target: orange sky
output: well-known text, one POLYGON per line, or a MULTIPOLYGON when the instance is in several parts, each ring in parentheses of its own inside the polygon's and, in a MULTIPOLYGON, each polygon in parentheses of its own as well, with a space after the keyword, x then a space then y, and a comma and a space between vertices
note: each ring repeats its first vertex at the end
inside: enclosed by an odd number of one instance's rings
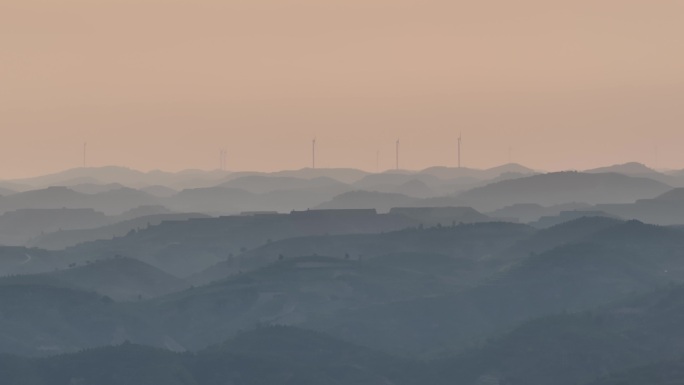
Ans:
POLYGON ((463 162, 468 167, 487 167, 507 162, 510 146, 513 161, 540 169, 579 169, 636 160, 657 167, 684 168, 684 0, 469 0, 0 0, 0 179, 34 175, 80 165, 82 142, 88 141, 90 166, 118 164, 143 169, 218 168, 219 147, 227 148, 230 170, 270 170, 300 168, 310 164, 310 139, 318 137, 318 165, 325 167, 354 167, 374 171, 379 150, 383 169, 394 165, 394 140, 401 138, 403 167, 414 169, 456 163, 455 142, 459 131, 463 131, 463 162))

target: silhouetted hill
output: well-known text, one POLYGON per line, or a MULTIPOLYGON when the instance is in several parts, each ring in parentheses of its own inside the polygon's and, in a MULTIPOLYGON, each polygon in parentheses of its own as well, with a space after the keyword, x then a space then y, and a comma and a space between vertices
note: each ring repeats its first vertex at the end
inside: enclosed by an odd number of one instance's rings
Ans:
POLYGON ((154 314, 147 317, 157 317, 165 323, 165 329, 186 347, 199 348, 211 344, 212 340, 228 338, 238 332, 260 323, 267 324, 298 325, 309 321, 313 313, 334 314, 342 309, 363 308, 370 305, 403 299, 455 291, 465 284, 454 278, 460 277, 467 279, 472 267, 466 263, 450 277, 441 278, 419 271, 396 268, 387 263, 367 263, 360 261, 311 256, 305 257, 287 258, 258 270, 161 298, 153 303, 154 314))
POLYGON ((7 192, 7 194, 0 194, 1 195, 9 195, 14 193, 28 190, 32 189, 31 186, 26 185, 19 183, 9 181, 5 180, 0 180, 0 188, 1 188, 7 192))
POLYGON ((424 226, 445 226, 461 224, 484 222, 493 222, 491 218, 469 207, 396 207, 391 209, 389 213, 395 215, 400 215, 414 220, 418 223, 424 226))
POLYGON ((0 187, 0 196, 5 196, 10 195, 16 193, 16 191, 8 188, 0 187))
POLYGON ((416 299, 355 310, 341 311, 332 316, 314 320, 306 325, 361 344, 396 353, 432 355, 442 350, 461 349, 533 318, 565 311, 580 311, 621 299, 637 292, 646 292, 673 279, 682 280, 682 274, 672 275, 663 272, 658 264, 650 263, 649 257, 591 244, 584 244, 557 248, 527 259, 508 271, 471 289, 452 295, 416 299))
POLYGON ((478 271, 477 261, 463 258, 456 258, 451 255, 426 252, 417 252, 402 252, 392 253, 370 258, 366 263, 385 266, 391 268, 428 274, 430 279, 439 280, 445 280, 459 286, 464 286, 471 285, 476 282, 481 278, 482 272, 478 271))
MULTIPOLYGON (((275 362, 295 368, 300 366, 319 373, 315 383, 352 384, 405 384, 438 383, 438 379, 429 374, 428 367, 423 364, 399 359, 371 350, 334 339, 324 334, 295 328, 278 326, 261 328, 241 334, 225 343, 200 352, 199 356, 224 356, 228 354, 263 360, 267 362, 275 362)), ((305 378, 301 378, 302 383, 309 383, 305 378)))
POLYGON ((86 182, 99 181, 99 184, 117 183, 130 186, 132 181, 141 181, 145 178, 145 174, 141 172, 123 167, 109 166, 97 168, 76 168, 52 174, 17 180, 16 182, 30 185, 36 187, 42 187, 62 185, 71 181, 68 185, 86 182))
POLYGON ((358 169, 342 168, 318 168, 314 169, 310 168, 303 168, 305 169, 293 170, 287 170, 271 173, 270 175, 278 177, 279 176, 311 179, 321 177, 325 177, 334 179, 344 183, 350 184, 359 180, 370 173, 358 169))
POLYGON ((496 176, 500 176, 505 173, 528 174, 533 174, 538 173, 534 170, 517 163, 508 163, 502 165, 493 167, 486 170, 487 172, 492 173, 500 173, 496 176))
POLYGON ((30 274, 51 271, 60 268, 67 267, 72 261, 68 259, 63 259, 51 252, 45 250, 33 248, 5 246, 0 246, 0 276, 15 274, 30 274))
POLYGON ((625 371, 609 375, 597 381, 591 383, 591 385, 641 385, 645 384, 654 385, 667 385, 680 384, 684 375, 684 360, 680 359, 672 359, 653 364, 625 370, 625 371))
POLYGON ((583 203, 569 203, 551 206, 547 207, 532 203, 524 203, 522 204, 515 204, 498 209, 487 213, 488 215, 505 220, 515 221, 519 221, 523 223, 528 223, 536 221, 545 216, 552 216, 560 214, 562 211, 581 210, 590 210, 593 206, 583 203))
POLYGON ((142 206, 158 206, 158 199, 142 191, 129 188, 121 188, 112 190, 97 194, 92 194, 88 203, 97 210, 102 211, 109 215, 122 213, 142 206))
POLYGON ((527 203, 533 203, 547 206, 575 202, 594 204, 601 203, 631 203, 639 199, 657 196, 671 189, 668 185, 650 179, 633 177, 617 174, 593 174, 573 172, 561 172, 538 175, 493 183, 483 187, 473 189, 459 194, 458 198, 470 206, 481 211, 490 211, 516 204, 527 203))
POLYGON ((133 317, 107 297, 97 294, 66 288, 39 285, 9 284, 1 286, 0 295, 0 306, 3 315, 0 319, 0 352, 33 355, 50 354, 77 351, 86 348, 121 343, 128 339, 152 345, 160 345, 164 339, 154 328, 144 323, 141 319, 133 317))
POLYGON ((428 229, 411 229, 378 234, 345 234, 291 238, 269 243, 249 251, 237 257, 218 263, 192 278, 196 282, 204 283, 260 267, 277 260, 280 256, 289 257, 311 255, 319 255, 344 259, 366 259, 390 254, 409 253, 433 253, 447 255, 453 258, 473 262, 498 253, 510 247, 517 242, 530 236, 534 230, 526 225, 503 223, 478 223, 461 225, 437 227, 428 229))
POLYGON ((95 291, 108 296, 115 300, 133 300, 156 297, 184 289, 188 286, 180 279, 163 272, 141 261, 129 258, 113 258, 106 260, 98 261, 75 268, 61 271, 50 274, 57 278, 85 290, 95 291))
POLYGON ((182 290, 188 287, 181 279, 174 277, 140 261, 128 258, 114 258, 98 261, 81 266, 53 272, 33 275, 25 275, 0 278, 0 286, 16 284, 53 286, 70 288, 99 293, 118 301, 137 300, 156 297, 173 292, 182 290))
POLYGON ((218 215, 237 214, 244 212, 270 211, 287 212, 294 210, 305 210, 331 199, 341 191, 346 191, 346 186, 332 185, 312 188, 275 190, 262 193, 254 193, 246 190, 222 186, 184 190, 174 196, 162 201, 164 205, 176 211, 187 212, 199 212, 218 215))
POLYGON ((367 191, 351 191, 336 196, 329 201, 317 206, 316 209, 374 209, 380 212, 386 212, 395 207, 448 207, 463 206, 462 200, 451 197, 440 197, 420 199, 397 193, 390 193, 367 191))
POLYGON ((402 194, 416 198, 424 198, 439 195, 444 188, 445 181, 432 175, 424 174, 405 174, 389 172, 378 174, 372 174, 368 175, 354 184, 355 189, 360 190, 389 193, 397 193, 402 194))
POLYGON ((155 198, 141 191, 125 188, 110 190, 94 194, 88 194, 76 192, 65 187, 50 187, 42 190, 35 190, 23 192, 0 198, 0 212, 5 212, 27 208, 38 209, 83 208, 90 208, 111 215, 115 215, 139 206, 152 205, 156 203, 155 198))
POLYGON ((387 212, 393 207, 400 207, 412 205, 416 202, 416 199, 402 194, 394 193, 387 193, 364 191, 351 191, 339 195, 335 197, 330 201, 322 204, 316 207, 318 209, 375 209, 381 212, 387 212))
POLYGON ((140 188, 140 190, 154 196, 163 198, 167 198, 177 194, 178 191, 169 187, 160 185, 151 185, 153 186, 148 186, 140 188))
POLYGON ((389 384, 403 385, 438 384, 425 365, 401 360, 373 351, 338 341, 324 335, 290 328, 279 327, 275 328, 262 328, 243 334, 228 342, 195 354, 178 354, 158 349, 127 343, 112 347, 92 349, 73 354, 37 359, 27 359, 10 356, 0 356, 0 366, 5 380, 14 385, 60 385, 77 384, 120 385, 124 384, 147 385, 223 385, 227 384, 250 385, 286 384, 293 385, 356 385, 389 384))
POLYGON ((597 168, 583 171, 587 173, 617 173, 630 176, 643 177, 662 182, 672 186, 681 186, 684 181, 674 176, 659 172, 641 163, 635 162, 629 162, 629 163, 597 168))
POLYGON ((146 205, 133 208, 123 213, 112 218, 114 222, 120 222, 133 219, 139 218, 144 216, 148 216, 170 214, 174 214, 174 212, 163 206, 159 205, 146 205))
POLYGON ((656 201, 665 202, 677 202, 681 203, 684 202, 684 188, 675 188, 663 194, 652 199, 652 200, 656 201))
POLYGON ((10 246, 16 246, 25 245, 30 239, 45 233, 61 230, 88 228, 102 226, 110 222, 110 218, 106 217, 103 213, 90 209, 63 209, 22 209, 6 212, 0 216, 0 244, 10 246))
POLYGON ((192 374, 188 368, 187 358, 165 350, 127 343, 118 346, 92 349, 72 354, 39 359, 30 359, 8 356, 0 356, 0 369, 6 382, 15 385, 59 385, 82 384, 115 385, 129 384, 142 385, 195 385, 192 374))
POLYGON ((106 260, 98 261, 79 267, 48 274, 56 278, 64 281, 84 290, 94 291, 110 297, 115 300, 137 300, 143 298, 150 298, 159 296, 184 289, 188 286, 180 279, 163 272, 141 261, 129 258, 114 258, 106 260))
POLYGON ((630 204, 606 204, 598 205, 597 208, 622 217, 630 219, 635 219, 646 222, 664 225, 684 224, 684 188, 677 188, 651 199, 642 199, 630 204))
POLYGON ((485 379, 495 383, 504 383, 513 385, 584 384, 614 371, 641 364, 649 355, 648 348, 641 345, 621 329, 611 330, 605 326, 601 317, 589 314, 552 316, 529 322, 500 337, 489 342, 482 348, 467 352, 451 360, 445 360, 438 364, 440 377, 450 378, 456 383, 476 383, 485 379))
POLYGON ((622 219, 617 216, 598 210, 572 210, 570 211, 562 211, 556 215, 550 216, 543 216, 536 221, 529 224, 532 226, 540 229, 547 228, 585 217, 602 217, 616 219, 622 219))
POLYGON ((39 190, 32 190, 0 198, 0 210, 5 211, 15 210, 25 208, 62 208, 66 207, 71 208, 88 194, 78 193, 65 187, 55 187, 57 186, 39 190))
POLYGON ((82 193, 87 194, 95 194, 124 188, 127 186, 117 183, 102 184, 100 183, 78 183, 74 184, 64 183, 60 185, 66 187, 71 190, 82 193))
POLYGON ((402 194, 413 197, 422 198, 433 197, 439 195, 436 191, 428 186, 425 182, 418 180, 414 179, 406 182, 394 188, 393 191, 402 194))
MULTIPOLYGON (((196 218, 208 218, 208 216, 200 214, 187 213, 189 214, 168 214, 150 215, 142 216, 109 225, 93 228, 66 230, 57 231, 37 236, 28 242, 28 246, 51 250, 60 250, 83 243, 99 240, 106 240, 118 237, 122 237, 133 231, 137 231, 148 227, 157 225, 164 221, 181 221, 196 218)), ((142 214, 144 211, 130 212, 125 216, 142 214)))
POLYGON ((674 228, 645 224, 639 221, 631 220, 623 223, 617 226, 607 228, 590 236, 587 240, 592 242, 599 243, 611 247, 618 247, 647 255, 650 257, 653 262, 672 263, 677 264, 681 262, 677 259, 684 256, 684 231, 674 228))
MULTIPOLYGON (((226 252, 229 243, 283 221, 271 230, 289 231, 312 224, 320 236, 274 241, 230 259, 245 264, 261 259, 263 268, 236 274, 227 279, 153 299, 123 304, 107 302, 109 307, 101 308, 95 300, 103 298, 71 294, 40 310, 49 312, 45 320, 35 318, 48 293, 24 294, 20 291, 38 287, 67 290, 49 282, 31 282, 31 277, 17 277, 6 286, 17 292, 1 301, 0 306, 18 318, 0 319, 0 330, 7 328, 7 346, 35 355, 47 335, 55 334, 53 345, 66 352, 73 347, 96 346, 114 338, 111 330, 124 330, 131 341, 178 348, 201 348, 261 324, 298 325, 326 332, 337 337, 391 353, 434 357, 446 351, 461 351, 504 333, 537 317, 587 310, 658 288, 670 282, 684 282, 683 232, 636 222, 613 222, 605 218, 583 218, 539 232, 526 225, 506 223, 485 223, 417 229, 370 235, 325 235, 328 216, 339 225, 339 213, 314 211, 285 215, 203 219, 162 224, 124 237, 121 244, 139 248, 139 258, 160 262, 174 250, 185 265, 178 270, 186 272, 204 255, 226 252), (525 240, 532 242, 515 260, 509 250, 525 240), (107 313, 108 327, 81 330, 91 322, 99 321, 107 313), (155 251, 154 236, 172 240, 162 252, 155 251), (538 246, 537 254, 524 252, 538 246), (8 338, 18 336, 11 346, 8 338), (308 223, 301 218, 318 218, 308 223), (156 326, 152 334, 147 325, 156 326)), ((92 249, 97 243, 26 260, 27 249, 18 248, 6 254, 8 264, 32 263, 33 259, 67 263, 77 254, 92 260, 116 251, 115 242, 102 242, 109 247, 92 249)), ((668 312, 653 318, 619 318, 617 326, 637 330, 629 325, 639 325, 639 333, 658 329, 657 338, 676 332, 679 306, 673 302, 668 312)), ((344 224, 353 228, 380 217, 353 210, 344 224)), ((117 276, 117 283, 144 280, 131 272, 117 276)), ((56 274, 84 271, 97 263, 62 272, 56 274)), ((648 300, 659 309, 667 302, 648 300)))
POLYGON ((672 380, 679 371, 681 357, 684 352, 684 340, 679 332, 683 315, 684 291, 680 285, 662 288, 650 293, 614 303, 585 313, 557 315, 529 322, 488 342, 481 347, 464 353, 452 359, 445 360, 439 364, 441 376, 458 383, 474 383, 479 378, 487 377, 492 381, 501 383, 539 385, 551 383, 562 385, 594 383, 599 377, 597 384, 666 384, 665 379, 672 380))
POLYGON ((630 163, 620 164, 609 166, 596 168, 584 171, 587 173, 618 173, 626 175, 642 176, 656 174, 661 174, 655 170, 648 167, 641 163, 635 162, 628 162, 630 163))
POLYGON ((52 174, 12 181, 16 183, 32 186, 36 188, 44 188, 49 186, 70 185, 86 183, 103 184, 118 184, 129 187, 138 188, 154 185, 161 185, 171 187, 180 187, 184 188, 192 186, 197 187, 205 187, 219 180, 228 173, 222 172, 211 172, 196 170, 188 170, 176 173, 157 171, 143 172, 124 167, 112 166, 99 167, 76 168, 52 174))
POLYGON ((394 231, 415 225, 416 223, 404 217, 388 215, 379 215, 371 210, 345 210, 339 211, 311 210, 309 211, 298 211, 288 214, 247 215, 213 218, 193 218, 182 221, 168 221, 136 231, 131 231, 125 236, 106 241, 102 240, 79 245, 64 251, 65 254, 81 260, 109 258, 117 254, 139 259, 179 277, 186 277, 203 270, 212 265, 260 246, 283 239, 310 235, 364 233, 377 233, 385 231, 394 231))
POLYGON ((465 167, 458 168, 442 167, 432 167, 422 170, 421 173, 438 177, 442 179, 473 178, 479 180, 487 180, 496 178, 506 173, 528 174, 526 175, 536 174, 536 171, 515 163, 511 163, 483 170, 467 168, 465 167))
MULTIPOLYGON (((585 241, 590 237, 599 232, 616 226, 624 222, 618 219, 603 217, 583 217, 577 219, 568 221, 552 227, 536 232, 528 238, 518 242, 510 248, 500 253, 499 258, 510 260, 512 262, 528 256, 545 252, 562 246, 585 241)), ((597 237, 592 238, 596 241, 597 237)))
POLYGON ((242 211, 245 206, 251 208, 254 206, 255 194, 239 189, 230 189, 222 187, 211 187, 207 188, 199 188, 182 190, 174 196, 167 199, 165 202, 170 209, 181 212, 223 213, 238 213, 242 211))
POLYGON ((239 189, 259 194, 282 190, 315 190, 335 195, 350 189, 347 184, 338 181, 328 177, 318 177, 310 179, 281 176, 259 175, 252 175, 235 178, 221 184, 222 187, 239 189))

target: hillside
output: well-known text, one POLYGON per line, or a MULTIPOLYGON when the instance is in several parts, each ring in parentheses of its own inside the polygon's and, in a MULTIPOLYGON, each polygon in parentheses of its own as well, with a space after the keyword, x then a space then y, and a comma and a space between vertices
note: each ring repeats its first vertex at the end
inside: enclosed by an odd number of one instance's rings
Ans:
POLYGON ((380 263, 311 256, 284 259, 264 268, 158 299, 149 305, 152 312, 146 316, 164 323, 164 328, 183 345, 192 348, 200 348, 209 344, 215 338, 228 338, 239 331, 261 323, 268 324, 299 325, 309 321, 313 314, 335 314, 344 309, 357 308, 404 299, 458 291, 471 279, 473 268, 472 264, 455 262, 450 264, 451 272, 439 275, 423 271, 397 267, 387 261, 380 263))
POLYGON ((418 354, 432 356, 443 350, 459 350, 481 341, 491 335, 508 329, 533 318, 566 311, 581 311, 617 300, 638 292, 646 292, 675 279, 682 281, 682 276, 671 276, 649 263, 647 258, 595 245, 587 244, 568 246, 552 250, 530 258, 508 271, 471 289, 456 294, 411 300, 375 306, 359 310, 349 310, 311 321, 305 325, 333 335, 385 351, 413 355, 418 354), (420 325, 431 325, 428 329, 420 325))
POLYGON ((534 174, 536 171, 516 163, 510 163, 503 165, 482 170, 463 167, 456 168, 450 167, 432 167, 422 170, 421 174, 433 175, 443 179, 470 178, 477 180, 487 180, 496 178, 507 173, 528 174, 534 174))
POLYGON ((639 199, 655 197, 671 189, 668 185, 648 178, 634 177, 612 173, 593 174, 573 172, 560 172, 536 175, 517 179, 501 181, 460 193, 457 197, 468 205, 480 211, 491 211, 516 204, 534 203, 544 206, 548 206, 574 202, 578 202, 590 204, 609 203, 632 203, 639 199))
POLYGON ((69 283, 84 290, 93 291, 106 295, 117 301, 126 300, 138 300, 142 298, 152 298, 173 292, 182 290, 188 287, 181 279, 174 277, 138 260, 127 258, 114 258, 95 262, 79 267, 48 274, 58 279, 69 283))
POLYGON ((298 177, 275 176, 267 175, 249 175, 232 179, 221 184, 220 187, 239 189, 251 192, 257 194, 262 194, 282 190, 316 190, 322 192, 328 192, 331 194, 338 194, 350 189, 349 185, 338 181, 329 177, 317 177, 309 179, 298 177))
POLYGON ((358 190, 344 193, 336 196, 328 202, 316 206, 316 209, 374 209, 380 212, 387 212, 394 207, 402 207, 414 205, 418 199, 397 193, 362 191, 358 190))
POLYGON ((394 231, 414 225, 413 221, 403 217, 379 215, 372 211, 318 211, 312 210, 282 214, 246 215, 211 218, 192 218, 187 220, 169 221, 135 231, 131 231, 125 236, 108 240, 101 240, 78 245, 62 251, 64 256, 81 261, 108 258, 118 255, 139 259, 171 274, 183 278, 204 270, 210 266, 260 246, 284 239, 311 235, 364 233, 379 233, 385 231, 394 231))
POLYGON ((641 199, 629 204, 621 204, 613 203, 598 205, 596 208, 625 218, 634 219, 650 223, 665 225, 673 225, 684 224, 684 188, 675 188, 651 199, 641 199))
POLYGON ((260 328, 225 343, 195 354, 178 354, 158 349, 127 343, 112 347, 93 349, 73 354, 39 359, 27 359, 10 356, 0 356, 0 367, 4 380, 15 385, 59 385, 79 383, 105 385, 133 384, 138 385, 220 385, 229 384, 252 385, 271 384, 362 385, 379 384, 416 385, 426 383, 439 384, 422 364, 407 362, 339 341, 323 335, 291 328, 260 328))
POLYGON ((535 230, 525 225, 493 222, 443 226, 424 229, 416 228, 377 234, 345 234, 290 238, 269 243, 212 266, 191 278, 198 283, 204 283, 263 266, 277 260, 280 255, 287 257, 318 255, 343 259, 362 260, 390 254, 405 253, 442 254, 458 259, 473 262, 490 255, 495 255, 532 234, 535 230))
POLYGON ((681 369, 680 359, 684 349, 683 341, 679 333, 684 297, 683 286, 664 287, 653 292, 621 301, 584 313, 558 315, 531 321, 511 331, 492 339, 482 346, 437 363, 441 376, 463 383, 471 383, 484 376, 501 383, 536 385, 552 383, 562 385, 595 383, 600 384, 672 384, 681 369))
POLYGON ((638 367, 625 370, 621 372, 603 376, 604 378, 591 383, 591 385, 639 385, 643 384, 656 385, 669 385, 681 383, 682 378, 684 378, 684 362, 680 359, 672 359, 657 363, 638 367))
MULTIPOLYGON (((508 249, 500 253, 499 258, 504 258, 509 260, 516 261, 527 256, 541 253, 561 246, 584 241, 589 237, 599 232, 616 226, 623 223, 623 221, 616 219, 604 217, 593 217, 583 217, 556 225, 546 229, 539 230, 530 237, 520 241, 508 249)), ((593 237, 592 241, 600 241, 600 237, 593 237)))
POLYGON ((45 234, 40 235, 28 242, 28 246, 51 250, 58 250, 67 248, 81 243, 90 242, 98 240, 105 240, 124 236, 133 230, 137 231, 151 226, 155 226, 164 221, 180 221, 195 218, 208 218, 208 216, 201 214, 162 214, 158 215, 149 215, 138 217, 120 222, 95 228, 81 228, 72 230, 66 229, 45 234))
POLYGON ((51 209, 25 209, 27 208, 14 211, 6 212, 0 216, 0 244, 7 246, 21 246, 26 245, 29 240, 42 234, 62 230, 94 228, 108 224, 111 219, 100 212, 88 208, 74 209, 59 208, 51 209))
POLYGON ((4 212, 25 209, 60 209, 64 208, 77 209, 92 209, 110 215, 116 215, 136 207, 156 204, 156 198, 144 192, 128 188, 108 190, 93 194, 80 193, 65 187, 54 186, 43 189, 22 192, 7 196, 0 197, 0 212, 4 212))
POLYGON ((0 319, 0 353, 10 353, 28 355, 43 355, 78 351, 85 348, 115 344, 130 340, 160 347, 165 339, 163 335, 159 334, 156 327, 130 315, 126 310, 107 297, 74 289, 51 286, 27 284, 8 284, 1 287, 0 294, 0 308, 2 312, 0 319))

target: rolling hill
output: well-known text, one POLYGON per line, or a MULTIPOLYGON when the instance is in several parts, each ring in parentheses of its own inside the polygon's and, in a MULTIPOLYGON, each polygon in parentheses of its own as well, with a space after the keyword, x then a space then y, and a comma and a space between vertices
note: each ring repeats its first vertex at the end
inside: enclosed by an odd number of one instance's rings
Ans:
POLYGON ((634 177, 613 173, 594 174, 574 172, 558 172, 556 173, 541 174, 523 178, 501 181, 461 193, 457 196, 462 201, 480 211, 491 211, 516 204, 532 203, 547 206, 576 202, 591 204, 608 203, 632 203, 639 199, 654 197, 672 189, 667 184, 646 178, 634 177))

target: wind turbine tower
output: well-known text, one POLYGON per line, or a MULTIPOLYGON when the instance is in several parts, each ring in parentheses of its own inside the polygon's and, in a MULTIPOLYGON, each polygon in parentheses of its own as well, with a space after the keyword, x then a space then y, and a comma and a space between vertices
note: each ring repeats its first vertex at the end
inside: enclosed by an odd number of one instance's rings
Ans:
POLYGON ((461 168, 461 151, 462 137, 460 133, 458 139, 458 168, 461 168))
POLYGON ((87 146, 87 142, 84 142, 83 147, 83 168, 86 168, 86 162, 87 146))
POLYGON ((312 168, 315 169, 316 167, 316 138, 313 138, 312 143, 312 168))
POLYGON ((400 142, 398 138, 396 141, 396 169, 399 170, 399 148, 400 142))

